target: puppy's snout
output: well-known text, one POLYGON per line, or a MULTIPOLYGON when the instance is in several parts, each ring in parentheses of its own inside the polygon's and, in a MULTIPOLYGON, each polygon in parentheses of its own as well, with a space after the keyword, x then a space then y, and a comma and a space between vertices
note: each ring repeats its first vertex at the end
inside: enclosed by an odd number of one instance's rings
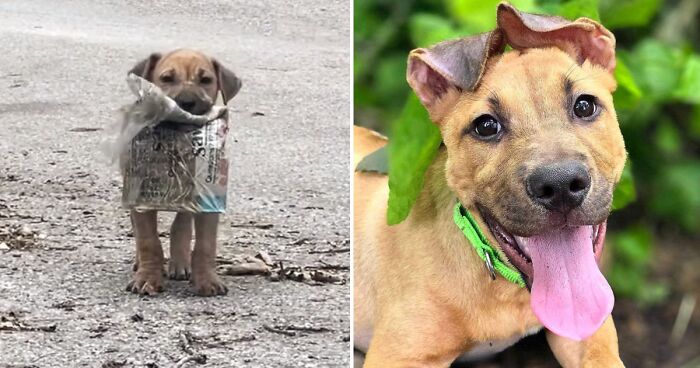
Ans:
POLYGON ((197 105, 197 100, 195 96, 189 93, 180 93, 175 99, 175 100, 179 107, 188 112, 193 113, 197 105))
POLYGON ((196 115, 200 115, 206 113, 211 106, 211 104, 201 98, 195 93, 187 91, 183 91, 177 95, 174 99, 178 106, 184 110, 188 112, 196 115))
POLYGON ((575 161, 564 162, 546 165, 537 168, 526 178, 526 188, 529 196, 537 203, 542 205, 549 210, 556 211, 566 214, 581 205, 589 191, 591 180, 590 176, 585 166, 579 162, 575 161))
POLYGON ((189 101, 181 101, 178 103, 181 108, 186 111, 191 113, 193 111, 196 104, 197 103, 193 100, 189 101))

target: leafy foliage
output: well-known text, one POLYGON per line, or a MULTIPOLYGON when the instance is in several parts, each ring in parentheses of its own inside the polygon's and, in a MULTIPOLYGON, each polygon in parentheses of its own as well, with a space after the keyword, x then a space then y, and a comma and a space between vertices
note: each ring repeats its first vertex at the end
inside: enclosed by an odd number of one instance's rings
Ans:
MULTIPOLYGON (((689 1, 633 0, 512 0, 513 4, 522 10, 563 16, 570 19, 584 16, 599 20, 616 34, 618 59, 615 74, 619 86, 613 97, 629 155, 629 160, 614 196, 613 208, 619 212, 611 218, 610 242, 616 262, 610 278, 617 292, 646 301, 655 301, 665 296, 663 286, 646 282, 646 270, 653 254, 657 231, 681 231, 687 236, 698 237, 700 232, 700 39, 689 30, 696 25, 693 17, 684 16, 681 5, 689 1)), ((439 140, 438 131, 405 82, 406 56, 412 48, 428 46, 442 40, 488 31, 495 27, 495 11, 498 0, 417 0, 411 1, 355 0, 355 103, 357 123, 382 131, 390 136, 390 223, 397 223, 407 216, 422 186, 423 174, 432 159, 439 140)))
POLYGON ((398 224, 407 217, 422 188, 424 175, 415 175, 415 173, 424 173, 434 158, 436 154, 441 141, 441 137, 437 127, 429 119, 427 113, 417 97, 411 95, 408 99, 406 106, 396 124, 394 137, 389 146, 389 160, 391 168, 389 172, 389 185, 390 189, 387 218, 389 225, 398 224))
POLYGON ((633 226, 624 231, 611 235, 607 240, 611 247, 615 263, 610 269, 607 276, 611 284, 615 286, 616 293, 635 297, 643 303, 653 303, 662 300, 668 292, 667 287, 660 283, 653 283, 646 280, 648 267, 653 255, 653 236, 647 227, 633 226))

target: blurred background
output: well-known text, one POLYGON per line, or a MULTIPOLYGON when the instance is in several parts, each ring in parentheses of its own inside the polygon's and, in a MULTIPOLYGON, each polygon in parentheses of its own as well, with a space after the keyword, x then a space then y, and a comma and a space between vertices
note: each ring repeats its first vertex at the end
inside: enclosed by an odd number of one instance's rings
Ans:
MULTIPOLYGON (((629 154, 627 176, 616 193, 617 211, 610 217, 607 244, 608 268, 605 273, 615 292, 617 300, 613 313, 619 334, 621 355, 627 367, 700 367, 700 307, 695 304, 700 295, 700 0, 569 0, 513 0, 512 4, 524 11, 561 15, 570 19, 585 16, 598 20, 616 35, 618 65, 615 73, 619 86, 614 96, 616 108, 629 154)), ((495 27, 496 0, 355 0, 355 30, 354 75, 355 123, 392 136, 392 128, 412 93, 405 80, 406 58, 411 49, 430 45, 443 40, 488 31, 495 27)), ((557 367, 542 334, 526 340, 489 361, 459 367, 557 367)))

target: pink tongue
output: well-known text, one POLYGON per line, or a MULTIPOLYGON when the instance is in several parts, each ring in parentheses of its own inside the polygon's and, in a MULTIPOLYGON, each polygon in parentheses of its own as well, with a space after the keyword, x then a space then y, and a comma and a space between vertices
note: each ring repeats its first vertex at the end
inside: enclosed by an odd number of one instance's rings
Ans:
POLYGON ((531 292, 531 306, 536 316, 547 329, 558 335, 576 340, 582 340, 590 336, 600 327, 612 310, 614 302, 613 292, 599 269, 594 256, 592 242, 592 226, 568 227, 558 231, 525 238, 517 238, 520 243, 529 251, 534 270, 531 292))

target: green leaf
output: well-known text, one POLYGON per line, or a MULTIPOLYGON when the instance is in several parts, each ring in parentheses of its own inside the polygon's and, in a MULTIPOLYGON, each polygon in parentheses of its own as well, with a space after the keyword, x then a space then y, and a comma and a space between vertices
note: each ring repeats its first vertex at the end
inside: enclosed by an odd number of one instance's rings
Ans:
MULTIPOLYGON (((496 9, 501 0, 445 0, 445 5, 447 9, 447 13, 460 23, 466 34, 473 34, 491 31, 496 27, 496 9)), ((534 0, 512 0, 509 2, 521 11, 532 12, 538 9, 534 0)))
POLYGON ((639 266, 647 265, 651 258, 653 246, 653 237, 650 230, 646 227, 640 225, 634 226, 612 235, 610 239, 616 261, 621 261, 628 265, 639 266))
POLYGON ((613 96, 616 109, 632 109, 636 106, 642 97, 642 93, 634 80, 634 78, 623 59, 618 57, 614 74, 618 84, 618 87, 613 96))
POLYGON ((613 195, 613 199, 612 210, 615 211, 624 208, 632 202, 636 200, 636 190, 634 182, 634 179, 631 168, 631 161, 628 159, 625 164, 620 180, 615 189, 613 195))
POLYGON ((434 14, 426 13, 418 13, 411 16, 409 22, 409 31, 413 45, 420 47, 427 47, 442 41, 460 37, 462 34, 456 30, 452 22, 445 18, 434 14))
POLYGON ((616 260, 616 264, 606 272, 606 277, 614 291, 616 295, 635 298, 640 294, 641 285, 645 285, 645 280, 643 276, 638 273, 634 270, 617 263, 617 258, 616 260))
POLYGON ((643 26, 648 24, 653 16, 655 16, 661 3, 661 0, 600 0, 600 19, 605 26, 610 29, 638 26, 643 26))
POLYGON ((682 72, 678 86, 674 92, 674 96, 682 101, 693 104, 700 104, 700 55, 694 54, 688 57, 682 72))
POLYGON ((599 20, 598 5, 598 0, 571 0, 569 1, 543 2, 542 7, 546 13, 563 17, 572 20, 582 17, 587 17, 595 20, 599 20))
POLYGON ((670 120, 662 118, 656 131, 654 137, 656 145, 660 151, 670 156, 680 153, 682 143, 682 139, 678 130, 670 120))
POLYGON ((447 12, 455 19, 471 34, 487 32, 495 28, 496 24, 496 7, 499 2, 498 0, 486 0, 482 1, 468 0, 445 0, 447 12))
POLYGON ((623 52, 619 53, 631 72, 640 89, 645 92, 647 96, 655 101, 661 102, 673 100, 674 91, 679 82, 681 73, 683 69, 687 55, 683 50, 671 48, 658 41, 651 39, 645 39, 636 46, 634 51, 630 54, 623 52))
POLYGON ((643 303, 651 304, 663 301, 668 295, 669 288, 665 284, 648 282, 647 276, 654 251, 654 238, 648 226, 640 225, 635 225, 621 231, 609 235, 608 239, 613 259, 613 266, 607 270, 606 276, 617 295, 633 298, 643 303))
POLYGON ((374 73, 374 87, 372 92, 377 98, 376 102, 385 108, 397 111, 403 107, 402 102, 408 90, 406 78, 407 54, 401 53, 395 53, 382 58, 379 62, 374 73))
POLYGON ((683 229, 689 232, 697 232, 700 227, 700 186, 700 160, 688 160, 663 166, 656 175, 654 196, 650 200, 651 207, 657 217, 663 218, 677 222, 683 229))
POLYGON ((644 282, 639 289, 638 298, 642 303, 647 304, 657 304, 667 299, 670 293, 670 289, 668 285, 664 283, 656 283, 644 282))
POLYGON ((399 224, 409 215, 411 209, 422 189, 425 173, 435 156, 441 141, 440 133, 436 125, 431 122, 425 109, 415 95, 411 94, 407 100, 406 104, 400 116, 393 125, 393 131, 389 145, 389 186, 390 190, 388 204, 387 219, 389 225, 399 224))
POLYGON ((689 130, 690 136, 696 140, 700 141, 700 103, 694 107, 690 119, 689 125, 690 124, 689 130))

